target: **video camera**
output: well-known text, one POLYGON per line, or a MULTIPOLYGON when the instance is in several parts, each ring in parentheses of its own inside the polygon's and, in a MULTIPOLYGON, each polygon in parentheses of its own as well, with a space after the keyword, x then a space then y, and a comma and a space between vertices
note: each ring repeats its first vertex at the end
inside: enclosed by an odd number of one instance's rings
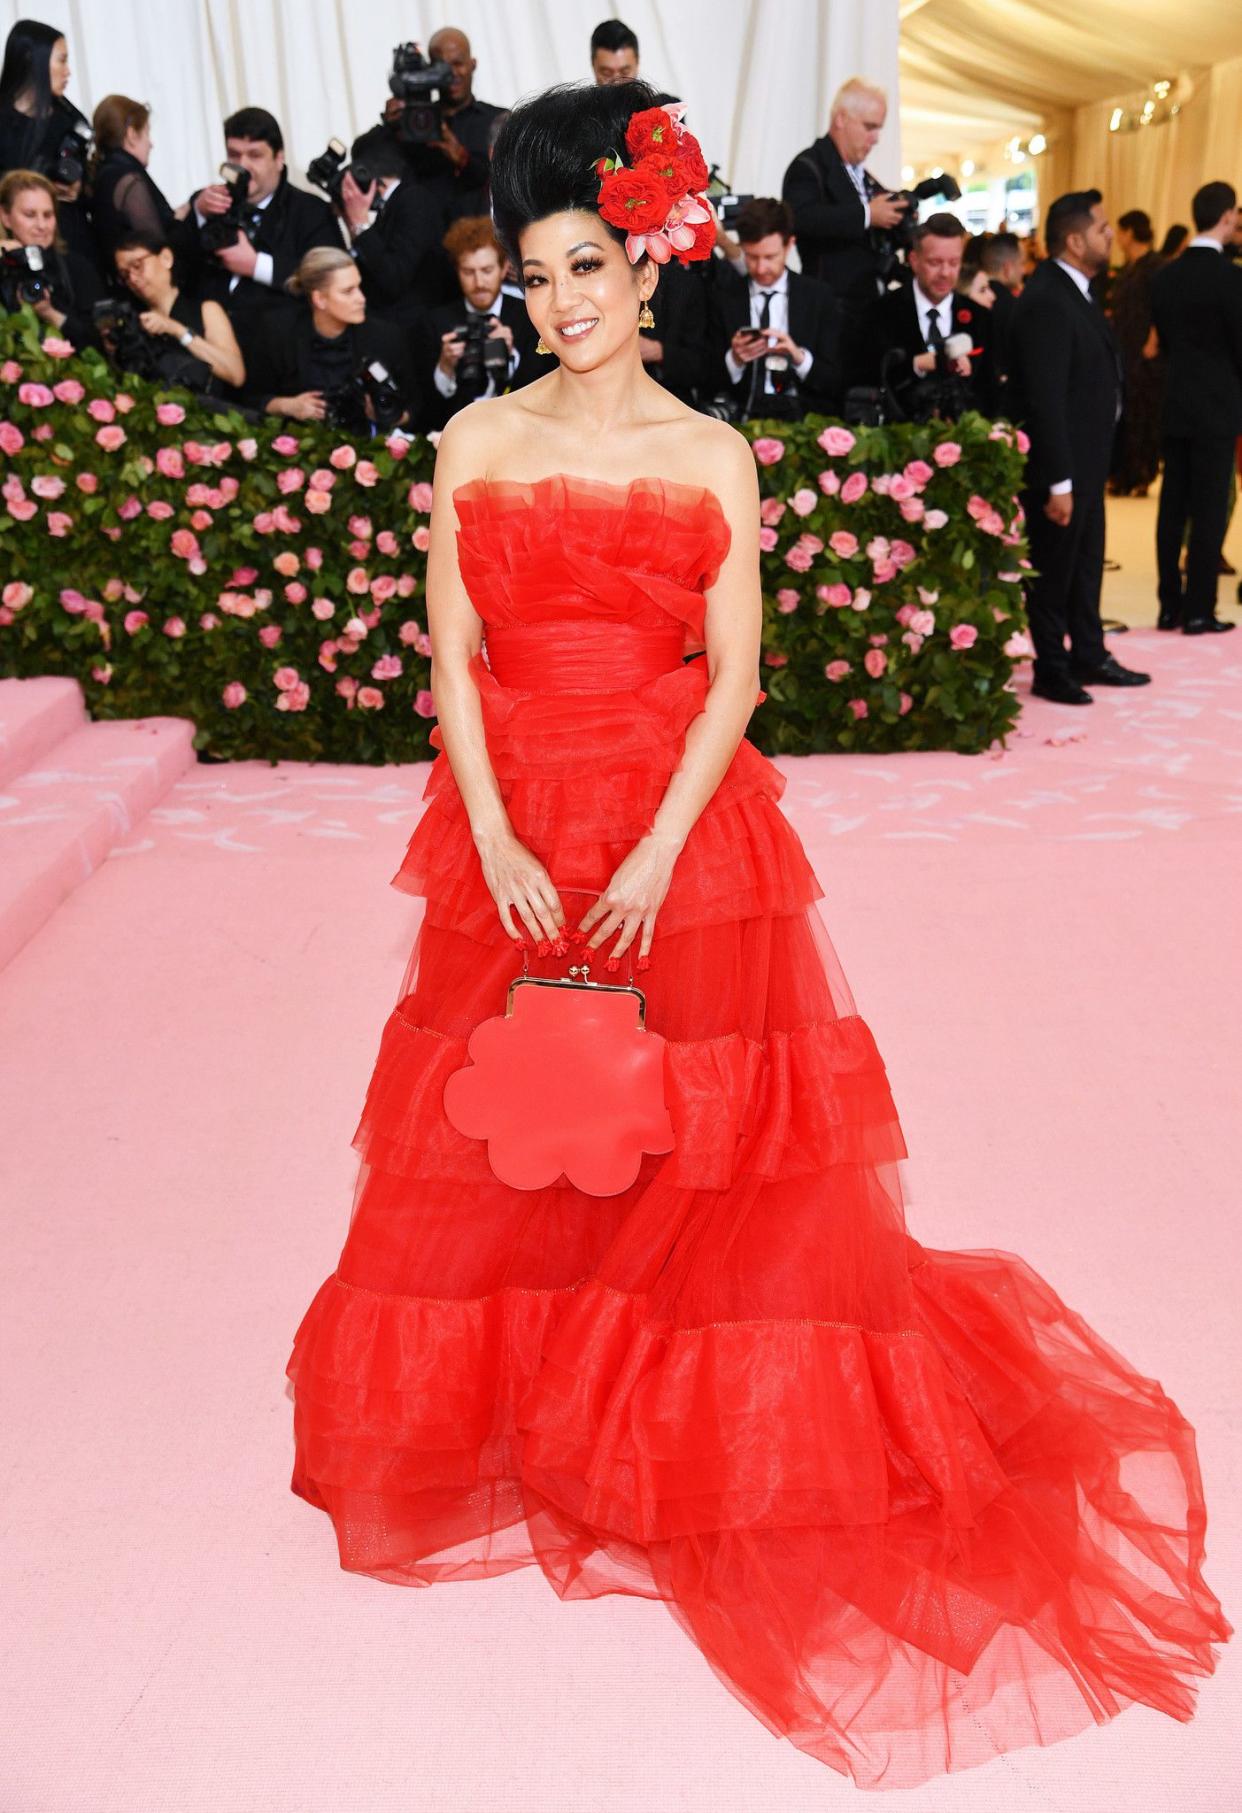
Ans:
POLYGON ((347 148, 339 139, 332 138, 325 151, 306 166, 306 175, 311 182, 323 190, 337 210, 342 212, 341 191, 345 177, 352 174, 354 182, 360 190, 367 191, 375 177, 366 165, 358 161, 350 163, 347 148))
POLYGON ((0 303, 7 312, 15 313, 25 306, 33 306, 51 294, 51 279, 45 268, 43 250, 36 246, 6 248, 0 251, 0 303))
POLYGON ((372 425, 379 435, 388 435, 398 426, 406 410, 406 403, 397 385, 381 361, 372 360, 357 369, 349 379, 335 390, 325 394, 325 422, 356 434, 370 434, 372 425))
POLYGON ((880 260, 880 275, 886 283, 893 274, 900 255, 908 253, 913 244, 913 230, 917 223, 918 203, 936 198, 950 202, 960 199, 961 191, 955 178, 944 173, 924 179, 912 189, 888 192, 890 200, 906 200, 907 210, 894 227, 875 231, 872 240, 880 260))
POLYGON ((224 214, 206 216, 200 231, 200 244, 205 252, 213 253, 233 247, 240 235, 251 241, 255 238, 261 217, 260 211, 247 203, 251 181, 250 173, 240 166, 227 162, 220 164, 219 172, 229 192, 229 208, 224 214))
POLYGON ((490 332, 492 316, 475 316, 451 329, 454 338, 465 341, 465 348, 456 368, 457 380, 461 385, 485 387, 490 376, 495 378, 497 390, 502 387, 508 372, 509 349, 503 337, 490 332))
POLYGON ((408 42, 395 47, 389 79, 389 91, 401 103, 399 116, 395 123, 396 136, 404 144, 428 144, 443 138, 443 91, 447 89, 451 79, 451 68, 442 59, 430 63, 416 43, 408 42))
POLYGON ((892 379, 894 368, 906 362, 906 349, 892 346, 882 359, 878 387, 853 387, 845 394, 842 419, 855 425, 880 426, 896 421, 926 422, 934 419, 955 420, 975 405, 968 380, 960 377, 953 368, 957 358, 971 354, 971 340, 968 334, 951 334, 937 353, 936 371, 923 377, 913 377, 898 390, 892 379))

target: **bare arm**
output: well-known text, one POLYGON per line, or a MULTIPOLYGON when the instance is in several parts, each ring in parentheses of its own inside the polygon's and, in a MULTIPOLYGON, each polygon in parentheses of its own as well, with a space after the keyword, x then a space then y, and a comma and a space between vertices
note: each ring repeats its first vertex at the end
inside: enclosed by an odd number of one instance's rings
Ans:
POLYGON ((487 887, 496 903, 505 933, 520 942, 523 932, 511 916, 515 909, 531 941, 560 944, 565 920, 557 893, 545 866, 516 838, 487 752, 480 695, 469 664, 481 651, 483 626, 461 579, 456 542, 458 520, 452 496, 455 487, 485 472, 490 431, 487 402, 479 402, 450 421, 437 447, 427 566, 428 627, 432 648, 431 686, 444 750, 466 810, 487 887))
POLYGON ((203 360, 223 382, 240 390, 245 382, 245 368, 242 354, 229 318, 220 304, 207 299, 201 306, 205 333, 192 342, 190 350, 203 360))
POLYGON ((658 912, 669 888, 675 864, 692 829, 731 764, 755 705, 759 687, 758 664, 762 619, 758 538, 760 521, 757 470, 748 442, 732 429, 713 466, 713 485, 731 527, 731 545, 716 580, 706 593, 705 638, 709 686, 703 711, 694 718, 686 734, 682 763, 670 780, 649 832, 625 858, 603 893, 583 917, 582 928, 592 931, 586 949, 593 950, 619 931, 608 961, 612 967, 641 931, 639 966, 645 968, 658 912))

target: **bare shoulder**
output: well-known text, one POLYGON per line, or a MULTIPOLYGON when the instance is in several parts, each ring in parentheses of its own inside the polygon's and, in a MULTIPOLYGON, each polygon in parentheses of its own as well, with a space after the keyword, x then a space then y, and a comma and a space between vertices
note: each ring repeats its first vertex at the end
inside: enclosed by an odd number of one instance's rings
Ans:
POLYGON ((716 492, 729 511, 758 510, 758 482, 756 465, 751 444, 739 430, 727 422, 697 414, 688 432, 686 447, 686 467, 701 476, 703 483, 716 492))
POLYGON ((497 463, 497 455, 513 428, 513 413, 509 396, 477 400, 451 417, 441 434, 436 448, 436 466, 449 471, 456 481, 482 475, 497 463))

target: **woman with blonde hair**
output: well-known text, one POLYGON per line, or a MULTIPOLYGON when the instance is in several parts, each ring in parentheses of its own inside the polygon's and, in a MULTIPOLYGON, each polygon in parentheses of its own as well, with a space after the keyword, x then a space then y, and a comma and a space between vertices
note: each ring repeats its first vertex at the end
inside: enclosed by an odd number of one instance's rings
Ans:
POLYGON ((77 254, 62 240, 56 188, 48 178, 30 169, 9 170, 0 180, 0 242, 14 250, 37 249, 48 290, 30 305, 41 321, 56 334, 71 341, 76 349, 99 344, 91 310, 105 292, 94 262, 77 254))

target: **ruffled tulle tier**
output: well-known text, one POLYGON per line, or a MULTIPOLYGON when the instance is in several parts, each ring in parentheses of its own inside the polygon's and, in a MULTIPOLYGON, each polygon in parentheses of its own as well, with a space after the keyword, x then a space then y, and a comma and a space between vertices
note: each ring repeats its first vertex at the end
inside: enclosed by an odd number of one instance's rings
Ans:
POLYGON ((871 1328, 808 1318, 755 1318, 679 1327, 653 1301, 591 1278, 558 1290, 512 1289, 462 1301, 388 1295, 330 1277, 302 1321, 289 1369, 297 1390, 298 1492, 333 1515, 343 1566, 412 1584, 489 1575, 537 1562, 565 1598, 625 1591, 664 1598, 728 1685, 775 1731, 869 1787, 905 1786, 1027 1743, 1051 1743, 1138 1700, 1184 1720, 1229 1626, 1202 1578, 1205 1515, 1192 1431, 1158 1384, 1137 1374, 1013 1254, 926 1252, 909 1243, 913 1311, 908 1327, 871 1328))

